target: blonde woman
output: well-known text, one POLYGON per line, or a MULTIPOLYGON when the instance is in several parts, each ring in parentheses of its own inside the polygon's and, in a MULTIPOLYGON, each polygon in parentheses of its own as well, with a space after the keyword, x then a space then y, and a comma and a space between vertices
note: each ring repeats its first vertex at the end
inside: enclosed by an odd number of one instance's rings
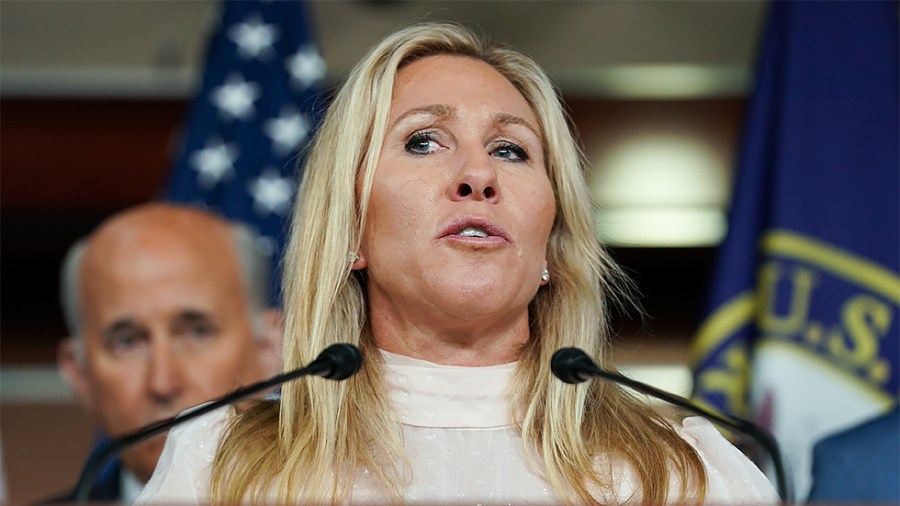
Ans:
POLYGON ((618 294, 623 277, 595 239, 581 156, 566 121, 560 101, 546 75, 531 59, 504 47, 486 44, 467 29, 451 24, 420 24, 398 31, 373 48, 355 68, 333 102, 310 150, 296 207, 285 272, 285 368, 291 369, 311 362, 322 349, 336 342, 358 343, 366 359, 360 373, 343 383, 307 380, 285 384, 280 399, 213 412, 171 433, 157 471, 139 502, 368 503, 474 504, 773 503, 778 499, 766 478, 704 419, 667 420, 614 384, 598 381, 573 387, 551 376, 550 357, 561 346, 575 346, 591 351, 598 363, 608 365, 605 305, 618 294))

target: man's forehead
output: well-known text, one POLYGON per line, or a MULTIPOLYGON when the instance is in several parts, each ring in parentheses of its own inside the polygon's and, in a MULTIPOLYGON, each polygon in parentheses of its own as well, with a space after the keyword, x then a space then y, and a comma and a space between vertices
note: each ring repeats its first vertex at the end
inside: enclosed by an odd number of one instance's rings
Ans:
POLYGON ((120 243, 112 247, 89 251, 85 258, 83 273, 83 285, 89 285, 94 278, 121 283, 162 283, 177 284, 178 279, 188 279, 195 283, 231 285, 240 276, 237 256, 232 245, 224 241, 211 241, 203 244, 198 238, 184 239, 170 236, 164 239, 160 237, 154 239, 120 243))
POLYGON ((97 231, 88 242, 88 254, 116 254, 117 250, 129 249, 166 248, 178 245, 184 249, 195 249, 197 254, 205 254, 210 250, 214 251, 231 242, 232 227, 228 224, 203 215, 190 214, 183 216, 179 214, 158 213, 150 216, 140 216, 115 221, 107 224, 97 231))
POLYGON ((86 253, 81 273, 81 293, 85 311, 99 308, 90 306, 98 304, 119 306, 134 305, 155 305, 174 304, 181 299, 198 299, 205 305, 232 298, 242 297, 243 291, 237 257, 231 242, 218 240, 213 233, 201 237, 183 238, 170 234, 145 235, 139 238, 91 245, 86 253), (210 236, 210 241, 204 244, 205 236, 210 236))

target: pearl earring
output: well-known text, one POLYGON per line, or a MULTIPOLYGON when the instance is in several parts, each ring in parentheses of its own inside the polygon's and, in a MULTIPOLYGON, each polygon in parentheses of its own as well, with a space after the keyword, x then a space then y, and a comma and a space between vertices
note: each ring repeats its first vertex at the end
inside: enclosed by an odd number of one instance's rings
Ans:
POLYGON ((542 271, 541 278, 542 282, 546 283, 550 281, 550 274, 547 268, 542 271))
POLYGON ((351 265, 356 262, 359 258, 358 254, 354 252, 349 252, 348 254, 348 258, 349 262, 351 265))

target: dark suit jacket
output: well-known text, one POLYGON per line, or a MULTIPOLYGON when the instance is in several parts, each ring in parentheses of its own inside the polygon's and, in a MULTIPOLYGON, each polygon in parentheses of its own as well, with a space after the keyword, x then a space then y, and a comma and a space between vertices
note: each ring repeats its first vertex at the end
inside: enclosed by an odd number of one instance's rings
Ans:
MULTIPOLYGON (((121 476, 122 470, 121 463, 117 458, 109 462, 99 473, 90 490, 88 498, 91 502, 117 502, 121 501, 121 476)), ((76 498, 76 491, 74 488, 68 494, 45 500, 38 504, 44 505, 66 503, 74 503, 76 498)))
POLYGON ((900 502, 900 407, 896 406, 891 411, 853 428, 825 438, 815 445, 813 459, 813 485, 808 502, 839 502, 852 501, 883 502, 900 502))

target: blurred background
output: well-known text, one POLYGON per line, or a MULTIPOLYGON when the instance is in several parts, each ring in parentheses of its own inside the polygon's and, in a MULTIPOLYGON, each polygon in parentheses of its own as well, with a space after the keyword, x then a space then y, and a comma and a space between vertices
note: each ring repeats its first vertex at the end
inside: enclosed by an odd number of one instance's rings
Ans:
MULTIPOLYGON (((592 164, 591 182, 598 202, 597 229, 639 283, 649 318, 642 322, 624 316, 618 320, 619 351, 626 363, 649 367, 639 371, 670 389, 687 391, 690 377, 684 364, 689 340, 701 317, 714 249, 724 236, 732 168, 765 2, 497 1, 314 1, 309 3, 310 28, 327 67, 325 91, 338 83, 369 46, 394 29, 415 20, 449 19, 469 23, 531 55, 548 70, 560 88, 592 164)), ((0 163, 2 167, 2 315, 0 333, 2 380, 2 443, 11 504, 26 503, 72 485, 91 442, 92 431, 55 372, 55 346, 66 333, 58 303, 58 270, 65 248, 113 212, 158 197, 168 176, 190 102, 201 81, 204 55, 217 7, 213 0, 167 1, 6 1, 0 3, 0 163)))
MULTIPOLYGON (((558 83, 591 164, 590 182, 597 204, 597 232, 638 282, 648 317, 642 321, 622 314, 615 320, 619 361, 664 388, 685 394, 690 388, 686 359, 689 343, 702 318, 717 245, 724 237, 734 167, 766 4, 760 1, 465 1, 346 0, 309 2, 311 34, 326 64, 325 92, 336 86, 371 44, 401 25, 418 20, 450 19, 473 25, 535 58, 558 83)), ((58 303, 58 268, 66 248, 113 212, 159 197, 170 171, 191 100, 199 85, 217 3, 211 0, 169 1, 4 1, 0 5, 0 137, 2 248, 2 303, 0 325, 0 370, 2 374, 2 443, 9 503, 24 504, 72 485, 90 444, 93 432, 55 373, 55 346, 66 333, 58 303)))

